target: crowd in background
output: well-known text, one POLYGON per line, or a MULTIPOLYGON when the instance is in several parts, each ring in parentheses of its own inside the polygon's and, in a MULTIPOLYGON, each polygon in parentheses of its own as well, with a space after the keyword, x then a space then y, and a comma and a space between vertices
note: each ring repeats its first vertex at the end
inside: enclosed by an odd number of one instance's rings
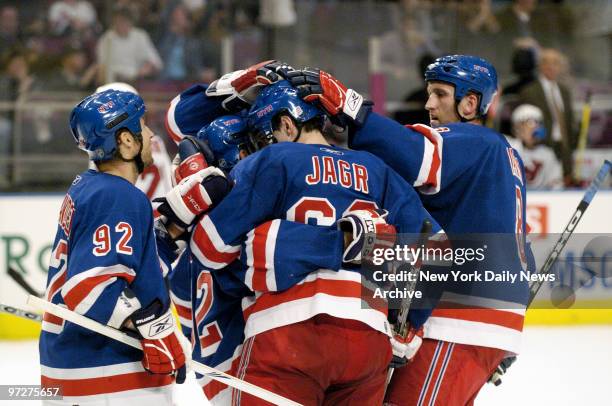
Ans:
MULTIPOLYGON (((367 38, 377 36, 381 43, 380 65, 387 78, 387 100, 405 100, 407 107, 394 112, 396 118, 406 123, 429 121, 423 106, 427 97, 422 78, 423 68, 437 56, 450 53, 474 54, 490 59, 499 70, 501 97, 491 123, 526 151, 547 150, 536 154, 528 171, 542 170, 537 157, 551 152, 562 172, 560 177, 533 186, 551 188, 578 184, 573 175, 572 154, 577 145, 580 116, 576 117, 573 107, 591 89, 577 84, 576 77, 605 85, 603 91, 610 93, 610 63, 595 63, 610 56, 610 7, 605 0, 594 0, 582 8, 563 0, 402 0, 397 1, 281 0, 140 0, 31 0, 27 1, 7 0, 0 4, 0 103, 5 102, 4 109, 0 109, 0 154, 11 154, 10 139, 14 118, 6 105, 32 93, 87 93, 104 83, 121 80, 135 85, 142 91, 175 93, 194 82, 209 82, 221 73, 221 42, 229 34, 234 40, 234 66, 243 66, 271 56, 298 65, 315 65, 332 71, 356 88, 367 92, 368 53, 367 38), (516 109, 525 105, 531 106, 527 115, 512 115, 516 109), (526 122, 530 122, 531 134, 527 137, 526 122)), ((590 140, 592 145, 612 145, 609 118, 606 114, 600 136, 590 140)), ((37 128, 37 142, 50 138, 51 129, 37 128)))

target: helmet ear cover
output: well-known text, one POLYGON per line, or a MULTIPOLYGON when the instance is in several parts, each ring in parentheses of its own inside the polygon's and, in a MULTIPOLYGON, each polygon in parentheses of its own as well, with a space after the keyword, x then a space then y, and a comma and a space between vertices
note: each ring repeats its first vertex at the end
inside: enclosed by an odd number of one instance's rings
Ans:
MULTIPOLYGON (((112 159, 118 159, 125 162, 129 162, 134 161, 137 167, 138 173, 143 173, 145 165, 142 159, 143 139, 141 132, 135 133, 126 127, 122 127, 115 132, 116 147, 111 158, 112 159), (119 149, 119 137, 122 132, 129 132, 137 143, 140 145, 139 150, 136 156, 131 159, 127 159, 122 156, 119 149)), ((96 165, 100 162, 107 161, 105 160, 95 160, 94 162, 96 165)))

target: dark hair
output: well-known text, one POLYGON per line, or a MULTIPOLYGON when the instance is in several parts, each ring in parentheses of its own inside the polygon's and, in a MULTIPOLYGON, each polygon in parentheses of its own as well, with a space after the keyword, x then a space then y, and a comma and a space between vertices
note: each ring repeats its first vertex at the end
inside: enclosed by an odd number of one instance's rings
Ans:
POLYGON ((296 126, 302 128, 302 130, 310 132, 310 131, 317 130, 322 133, 324 128, 325 121, 323 115, 316 116, 307 121, 300 124, 289 114, 285 111, 283 111, 278 114, 272 119, 272 129, 275 131, 279 129, 280 125, 280 118, 284 115, 290 117, 296 126))
POLYGON ((135 22, 135 18, 131 10, 131 9, 128 8, 124 6, 116 6, 112 8, 111 15, 114 18, 118 16, 123 17, 124 17, 129 20, 133 23, 135 22))
POLYGON ((312 131, 316 130, 322 133, 323 133, 324 125, 325 121, 323 115, 319 115, 303 123, 302 127, 304 131, 312 131))

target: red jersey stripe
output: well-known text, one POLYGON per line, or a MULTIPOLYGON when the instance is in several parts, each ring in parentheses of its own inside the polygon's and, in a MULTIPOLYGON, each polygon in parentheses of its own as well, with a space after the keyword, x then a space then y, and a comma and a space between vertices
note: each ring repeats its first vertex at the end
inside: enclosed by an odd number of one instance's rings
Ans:
POLYGON ((172 376, 164 375, 155 375, 144 371, 96 378, 74 379, 76 380, 51 378, 43 375, 41 377, 41 385, 44 387, 60 387, 62 391, 63 396, 87 396, 154 387, 159 387, 172 384, 174 379, 172 376))

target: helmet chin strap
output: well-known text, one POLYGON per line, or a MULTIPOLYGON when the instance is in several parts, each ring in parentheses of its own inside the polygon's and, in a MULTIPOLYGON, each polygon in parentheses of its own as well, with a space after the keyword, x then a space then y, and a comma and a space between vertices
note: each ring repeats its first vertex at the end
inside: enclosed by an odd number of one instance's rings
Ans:
POLYGON ((460 120, 460 122, 464 123, 468 122, 466 123, 472 122, 480 118, 478 114, 476 114, 473 118, 469 119, 468 119, 461 115, 461 114, 459 111, 459 103, 457 102, 455 102, 455 111, 460 120))
POLYGON ((304 128, 300 125, 296 125, 297 129, 298 129, 298 133, 296 137, 292 142, 297 142, 299 139, 302 133, 302 128, 304 128))
POLYGON ((297 142, 301 136, 303 126, 299 123, 292 117, 290 117, 291 119, 298 131, 298 133, 295 139, 292 140, 292 142, 297 142))
POLYGON ((141 174, 144 170, 145 165, 142 159, 142 155, 143 145, 142 135, 140 133, 138 134, 133 134, 134 138, 139 142, 139 149, 137 154, 134 158, 128 159, 124 158, 120 151, 119 156, 122 161, 127 162, 134 162, 136 166, 138 174, 141 174))

